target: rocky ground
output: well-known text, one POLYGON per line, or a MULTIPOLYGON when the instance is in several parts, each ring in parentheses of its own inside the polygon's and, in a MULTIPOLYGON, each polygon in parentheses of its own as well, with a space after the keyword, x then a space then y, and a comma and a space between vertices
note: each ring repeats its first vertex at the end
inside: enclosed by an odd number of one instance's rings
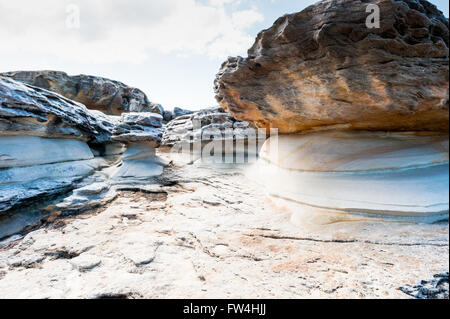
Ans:
POLYGON ((77 216, 56 218, 42 227, 21 236, 16 236, 0 243, 0 298, 29 298, 267 298, 377 298, 448 297, 449 241, 448 221, 432 224, 385 221, 344 222, 326 225, 296 225, 290 221, 290 212, 271 203, 257 183, 248 179, 245 174, 248 167, 213 166, 194 162, 194 165, 170 165, 154 184, 121 190, 117 198, 108 204, 77 216))

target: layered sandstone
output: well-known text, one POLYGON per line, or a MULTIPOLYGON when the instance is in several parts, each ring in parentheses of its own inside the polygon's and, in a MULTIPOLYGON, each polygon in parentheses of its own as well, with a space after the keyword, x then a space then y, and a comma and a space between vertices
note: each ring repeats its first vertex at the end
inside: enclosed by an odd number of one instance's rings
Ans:
POLYGON ((100 161, 96 159, 87 143, 101 144, 110 141, 114 123, 107 117, 90 112, 85 106, 48 91, 21 83, 4 77, 0 77, 0 213, 22 207, 26 204, 30 204, 37 200, 42 201, 47 198, 52 198, 73 188, 76 182, 93 173, 100 166, 100 161))
POLYGON ((410 133, 327 131, 298 135, 284 135, 269 139, 262 148, 259 161, 253 173, 256 179, 264 185, 274 201, 283 205, 291 206, 295 220, 301 222, 328 223, 358 218, 365 216, 384 217, 388 216, 397 217, 411 216, 424 221, 439 220, 448 216, 449 204, 449 148, 448 135, 421 135, 410 133), (289 205, 285 200, 295 204, 289 205))
POLYGON ((256 156, 266 137, 265 132, 258 131, 252 124, 234 119, 232 115, 219 107, 213 107, 195 112, 191 114, 180 116, 169 122, 165 128, 162 140, 162 146, 167 148, 170 147, 173 152, 192 153, 196 155, 200 155, 203 159, 210 157, 220 162, 222 161, 222 155, 229 155, 228 161, 233 162, 233 156, 237 154, 242 155, 256 156))
POLYGON ((126 150, 122 155, 122 164, 117 168, 113 168, 112 178, 116 180, 120 180, 126 183, 140 182, 161 174, 163 169, 163 165, 155 155, 156 149, 161 143, 163 132, 162 125, 163 117, 155 113, 136 113, 123 113, 113 132, 112 141, 126 144, 126 150))
POLYGON ((390 0, 326 0, 317 3, 298 13, 286 15, 278 19, 272 27, 259 33, 253 46, 249 49, 247 58, 230 58, 223 65, 216 78, 215 87, 217 101, 238 120, 254 122, 260 126, 278 128, 281 133, 294 133, 314 128, 340 127, 345 129, 411 131, 449 131, 449 78, 448 19, 432 4, 424 0, 417 1, 409 0, 394 1, 390 0), (370 3, 380 7, 380 28, 367 28, 366 23, 367 13, 366 8, 370 3))
POLYGON ((92 112, 83 105, 46 90, 24 84, 5 77, 0 77, 0 136, 31 136, 53 138, 67 138, 86 141, 94 143, 102 143, 110 140, 114 123, 108 117, 104 116, 100 117, 97 113, 92 112))
POLYGON ((119 115, 123 112, 154 112, 162 115, 164 111, 161 105, 150 102, 145 93, 136 88, 130 87, 120 82, 96 76, 80 75, 70 76, 64 72, 54 71, 20 71, 0 74, 7 77, 60 94, 69 99, 82 103, 89 109, 98 110, 111 115, 119 115))
POLYGON ((449 214, 448 166, 449 80, 448 19, 433 5, 427 1, 355 0, 325 0, 317 3, 298 13, 283 16, 276 21, 272 27, 260 33, 246 58, 230 58, 223 65, 216 79, 217 101, 238 120, 252 121, 261 127, 278 129, 282 135, 270 138, 263 147, 254 177, 264 185, 274 201, 292 209, 298 220, 327 223, 354 218, 358 215, 414 217, 429 221, 449 214), (370 28, 366 25, 368 5, 377 5, 380 10, 380 28, 370 28))

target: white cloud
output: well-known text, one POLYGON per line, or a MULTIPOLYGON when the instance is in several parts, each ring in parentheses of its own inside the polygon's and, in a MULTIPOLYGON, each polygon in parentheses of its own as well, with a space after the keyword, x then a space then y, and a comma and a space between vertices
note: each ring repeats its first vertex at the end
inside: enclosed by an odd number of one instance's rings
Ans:
POLYGON ((2 41, 2 52, 39 54, 72 60, 83 63, 113 63, 118 62, 139 63, 146 60, 149 50, 165 53, 174 53, 181 56, 189 56, 195 54, 204 55, 221 60, 227 56, 243 52, 252 45, 253 39, 245 31, 254 24, 263 20, 262 14, 256 9, 239 10, 237 6, 240 0, 211 0, 201 3, 195 0, 171 0, 159 1, 137 0, 74 0, 70 1, 52 0, 31 1, 21 0, 0 0, 0 37, 2 41), (71 29, 66 26, 67 15, 66 11, 67 5, 73 3, 80 8, 80 29, 71 29))
POLYGON ((239 0, 209 0, 209 3, 213 6, 222 6, 226 4, 231 4, 231 3, 235 4, 239 4, 242 2, 239 0))

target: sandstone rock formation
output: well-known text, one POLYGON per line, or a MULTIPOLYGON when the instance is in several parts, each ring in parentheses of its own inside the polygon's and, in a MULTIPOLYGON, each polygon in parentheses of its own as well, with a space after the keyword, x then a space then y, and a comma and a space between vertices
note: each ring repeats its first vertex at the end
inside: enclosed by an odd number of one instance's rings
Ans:
POLYGON ((70 76, 64 72, 52 71, 20 71, 0 74, 2 76, 6 76, 19 81, 61 94, 67 98, 84 104, 88 109, 99 110, 107 114, 114 115, 119 115, 123 112, 150 112, 157 113, 162 115, 164 111, 161 105, 150 102, 145 93, 138 89, 130 87, 120 82, 100 77, 85 75, 70 76))
POLYGON ((163 119, 166 123, 171 121, 173 118, 173 112, 172 112, 168 110, 164 111, 163 115, 163 119))
POLYGON ((193 111, 187 110, 177 107, 175 107, 173 111, 173 119, 178 118, 178 117, 194 113, 193 111))
POLYGON ((347 213, 351 213, 361 216, 371 215, 384 216, 410 216, 429 221, 443 219, 442 215, 448 215, 449 205, 449 147, 448 136, 434 135, 417 135, 413 133, 328 131, 299 135, 282 135, 268 140, 262 148, 257 168, 254 173, 257 180, 265 186, 275 201, 286 205, 285 198, 299 205, 293 205, 295 213, 294 219, 300 222, 328 223, 352 218, 347 213))
POLYGON ((219 107, 214 107, 194 112, 196 113, 180 116, 169 122, 165 128, 161 145, 164 147, 172 147, 173 151, 200 153, 203 155, 208 155, 216 150, 215 154, 220 157, 224 154, 250 154, 256 156, 266 137, 265 134, 257 131, 254 126, 246 122, 236 121, 230 114, 219 107))
POLYGON ((108 115, 96 110, 89 110, 83 105, 46 90, 15 81, 9 78, 0 77, 0 213, 20 208, 24 212, 24 204, 35 204, 37 199, 42 203, 77 188, 73 194, 56 206, 57 210, 64 212, 79 212, 114 199, 115 189, 111 187, 113 181, 128 182, 145 180, 162 172, 163 165, 155 156, 155 148, 160 145, 162 134, 162 116, 155 113, 123 113, 121 117, 108 115))
POLYGON ((165 165, 156 155, 156 147, 160 144, 162 133, 162 117, 155 113, 123 113, 121 117, 102 115, 98 115, 109 118, 115 124, 111 141, 106 143, 90 145, 92 151, 100 165, 88 176, 79 181, 73 191, 62 200, 46 208, 53 211, 62 216, 79 214, 87 210, 97 208, 107 204, 116 198, 121 187, 135 188, 139 185, 147 185, 152 183, 152 178, 161 174, 165 165))
MULTIPOLYGON (((245 176, 240 168, 219 169, 215 166, 195 163, 166 170, 162 177, 165 182, 145 191, 118 191, 118 196, 112 203, 77 217, 59 218, 52 224, 22 235, 12 237, 0 243, 0 297, 5 298, 152 298, 287 298, 409 298, 417 293, 415 286, 419 284, 433 293, 432 287, 445 290, 445 284, 431 283, 433 275, 448 272, 449 222, 431 224, 358 221, 311 228, 292 224, 285 209, 278 210, 266 200, 263 190, 245 176)), ((102 191, 98 187, 83 192, 102 191)))
POLYGON ((113 132, 112 141, 128 143, 137 142, 147 142, 152 143, 155 148, 160 145, 162 134, 162 116, 155 113, 136 113, 123 113, 119 122, 115 127, 113 132))
POLYGON ((260 127, 277 127, 281 133, 294 133, 314 128, 324 128, 338 125, 343 128, 368 130, 415 131, 449 131, 449 78, 448 19, 432 4, 424 0, 367 0, 325 0, 317 3, 298 13, 286 15, 278 19, 272 27, 259 33, 246 58, 230 58, 223 65, 216 78, 215 87, 217 101, 238 120, 256 122, 260 127), (368 16, 366 9, 369 4, 377 4, 380 9, 380 28, 368 28, 365 21, 368 16))
POLYGON ((178 107, 175 107, 173 111, 171 111, 167 110, 160 114, 163 115, 163 119, 166 123, 169 122, 174 119, 185 115, 193 114, 194 112, 190 110, 183 109, 178 107))
POLYGON ((449 272, 444 273, 435 274, 431 280, 422 280, 420 283, 413 286, 408 284, 407 287, 400 287, 401 291, 410 296, 417 299, 449 299, 449 272))
POLYGON ((246 58, 229 58, 217 75, 215 87, 219 103, 239 120, 247 120, 266 128, 278 128, 279 133, 291 133, 269 139, 262 148, 255 178, 265 186, 274 201, 292 210, 296 221, 313 221, 320 224, 358 218, 362 215, 393 216, 407 216, 430 220, 448 216, 449 206, 448 170, 449 80, 448 20, 435 6, 424 0, 368 0, 327 0, 316 3, 301 12, 280 17, 272 27, 260 33, 246 58), (376 4, 380 9, 380 28, 369 28, 366 24, 368 4, 376 4))
POLYGON ((67 99, 57 94, 38 88, 27 85, 4 77, 0 77, 0 136, 32 136, 54 138, 68 138, 98 143, 102 143, 110 140, 114 123, 110 121, 108 117, 98 117, 98 113, 92 113, 83 105, 67 99))
POLYGON ((203 128, 207 128, 212 124, 217 124, 222 125, 223 128, 228 127, 233 127, 233 122, 235 121, 231 115, 219 107, 215 107, 198 111, 196 112, 177 116, 170 122, 169 122, 165 128, 162 140, 162 146, 172 146, 179 142, 184 140, 189 141, 195 134, 199 139, 203 128))
POLYGON ((72 189, 74 183, 93 173, 100 164, 95 158, 87 143, 104 143, 110 140, 114 123, 106 117, 99 117, 89 111, 85 106, 48 91, 30 86, 4 77, 0 77, 0 213, 4 212, 31 202, 35 199, 49 198, 72 189))
POLYGON ((123 153, 122 158, 123 163, 113 175, 112 179, 125 179, 127 183, 134 179, 138 181, 143 180, 148 180, 148 178, 162 174, 163 165, 155 156, 155 150, 160 144, 163 133, 162 128, 162 116, 155 113, 123 113, 119 123, 115 127, 113 132, 112 141, 124 143, 127 145, 127 150, 123 153))

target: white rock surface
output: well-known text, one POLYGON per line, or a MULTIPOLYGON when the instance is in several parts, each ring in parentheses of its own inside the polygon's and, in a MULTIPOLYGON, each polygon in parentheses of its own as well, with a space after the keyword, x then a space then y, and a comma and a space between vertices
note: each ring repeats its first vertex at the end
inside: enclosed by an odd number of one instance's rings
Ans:
POLYGON ((89 141, 96 143, 102 143, 110 140, 111 134, 114 125, 107 116, 98 119, 98 113, 92 113, 83 105, 67 99, 57 94, 35 87, 20 83, 11 79, 0 76, 0 136, 33 136, 53 138, 65 138, 89 141))
MULTIPOLYGON (((261 151, 259 163, 254 169, 253 176, 266 187, 270 195, 274 196, 277 202, 283 199, 300 204, 292 208, 298 218, 319 218, 314 215, 329 215, 330 222, 349 217, 341 212, 395 216, 414 216, 424 218, 438 218, 442 215, 448 215, 449 207, 449 173, 448 136, 425 136, 418 134, 352 132, 320 132, 301 135, 283 135, 267 141, 261 151)), ((287 202, 282 204, 292 206, 287 202)))
POLYGON ((95 172, 93 175, 88 177, 82 181, 82 185, 78 186, 71 194, 62 201, 55 205, 55 210, 64 215, 79 214, 89 209, 93 209, 106 204, 113 200, 117 195, 117 193, 111 184, 109 177, 102 172, 95 172))
POLYGON ((316 226, 296 225, 290 222, 290 212, 275 207, 267 200, 264 190, 243 175, 244 171, 235 167, 205 165, 197 161, 192 165, 166 170, 162 177, 170 186, 160 186, 152 192, 121 192, 116 200, 97 212, 59 219, 55 225, 36 230, 0 249, 0 298, 240 298, 412 298, 398 288, 418 285, 423 280, 430 280, 436 274, 449 271, 448 223, 428 224, 408 222, 353 221, 316 226))
POLYGON ((166 148, 170 148, 174 154, 179 153, 191 153, 195 159, 201 158, 206 161, 215 161, 220 162, 224 160, 229 163, 245 161, 244 156, 247 156, 246 162, 255 160, 260 149, 266 138, 265 131, 259 131, 248 123, 236 121, 231 115, 219 107, 214 107, 176 118, 167 124, 163 136, 161 145, 166 148))
POLYGON ((162 116, 155 113, 123 113, 119 123, 115 126, 112 138, 112 141, 126 143, 145 142, 153 144, 153 147, 157 147, 160 145, 162 134, 162 116))
POLYGON ((72 259, 71 258, 71 263, 78 271, 83 272, 89 271, 93 269, 101 264, 101 259, 96 256, 85 253, 81 255, 72 259))
POLYGON ((122 156, 122 163, 119 167, 110 169, 112 179, 130 183, 148 180, 149 178, 160 175, 162 174, 164 165, 162 161, 155 156, 154 142, 143 142, 139 143, 132 143, 127 145, 127 149, 122 156))
POLYGON ((3 169, 0 170, 0 213, 7 211, 20 206, 20 205, 34 201, 39 201, 41 202, 45 199, 70 190, 74 186, 74 182, 78 181, 93 173, 99 164, 97 160, 92 159, 90 160, 72 161, 50 164, 22 167, 3 169))
POLYGON ((0 136, 0 169, 7 168, 49 164, 61 162, 83 160, 88 160, 94 158, 93 154, 87 144, 83 141, 67 139, 54 139, 26 136, 0 136))

